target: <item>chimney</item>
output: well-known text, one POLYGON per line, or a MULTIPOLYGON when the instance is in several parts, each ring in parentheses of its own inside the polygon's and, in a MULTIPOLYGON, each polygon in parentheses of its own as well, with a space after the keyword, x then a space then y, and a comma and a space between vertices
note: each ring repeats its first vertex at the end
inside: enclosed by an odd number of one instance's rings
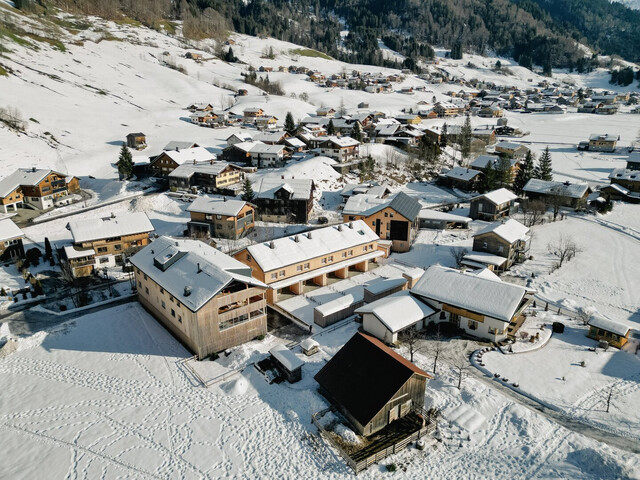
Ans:
POLYGON ((196 160, 194 158, 193 162, 194 166, 196 164, 196 160))
POLYGON ((197 273, 201 273, 202 272, 199 261, 197 264, 197 273))
POLYGON ((226 202, 227 201, 226 196, 223 196, 223 202, 226 202))
POLYGON ((179 245, 178 241, 175 241, 175 246, 178 247, 179 245))
POLYGON ((353 222, 349 222, 349 223, 348 225, 350 229, 353 229, 354 225, 353 227, 353 222))
POLYGON ((179 147, 176 147, 175 150, 177 152, 179 152, 179 147))
POLYGON ((185 286, 184 289, 184 296, 186 297, 190 296, 191 292, 191 287, 189 286, 185 286))
POLYGON ((295 235, 294 237, 294 241, 297 243, 301 242, 300 241, 300 237, 299 235, 295 235))
POLYGON ((343 230, 343 225, 341 224, 339 225, 338 226, 338 231, 342 232, 343 230))
POLYGON ((275 242, 272 240, 269 244, 270 249, 275 249, 275 242))
POLYGON ((286 177, 283 175, 281 175, 281 179, 284 179, 286 177))
POLYGON ((115 215, 112 211, 110 217, 111 218, 113 218, 111 219, 115 218, 115 215))
POLYGON ((312 239, 312 232, 308 232, 307 238, 310 239, 312 239))
POLYGON ((36 168, 34 165, 32 168, 32 172, 36 172, 36 168))

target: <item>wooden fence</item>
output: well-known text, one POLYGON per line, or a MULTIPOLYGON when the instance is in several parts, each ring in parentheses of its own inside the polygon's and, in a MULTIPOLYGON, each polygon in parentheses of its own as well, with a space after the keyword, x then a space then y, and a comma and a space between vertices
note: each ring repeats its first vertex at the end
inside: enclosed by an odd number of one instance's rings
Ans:
POLYGON ((323 416, 330 411, 335 410, 332 408, 328 408, 312 415, 312 423, 317 427, 321 434, 337 451, 356 475, 370 466, 379 462, 385 458, 391 455, 399 452, 406 448, 409 444, 425 436, 432 434, 437 427, 437 418, 422 408, 414 405, 411 410, 425 419, 425 426, 408 436, 392 445, 369 456, 357 462, 333 439, 319 422, 318 418, 323 416))

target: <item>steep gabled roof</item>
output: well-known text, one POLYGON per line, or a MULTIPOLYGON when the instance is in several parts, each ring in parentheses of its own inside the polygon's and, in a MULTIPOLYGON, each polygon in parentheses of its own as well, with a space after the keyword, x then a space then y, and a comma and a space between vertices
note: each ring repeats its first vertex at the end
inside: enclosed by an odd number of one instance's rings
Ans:
POLYGON ((510 201, 514 200, 518 197, 506 188, 500 188, 473 198, 472 200, 483 198, 489 201, 495 205, 500 205, 510 201))
POLYGON ((496 222, 489 225, 475 234, 474 236, 479 236, 488 233, 494 233, 506 241, 511 244, 527 236, 529 232, 529 228, 513 219, 510 219, 505 222, 496 222))
POLYGON ((367 425, 408 380, 415 374, 431 379, 431 376, 371 336, 358 332, 352 337, 314 377, 331 398, 343 407, 363 426, 367 425))

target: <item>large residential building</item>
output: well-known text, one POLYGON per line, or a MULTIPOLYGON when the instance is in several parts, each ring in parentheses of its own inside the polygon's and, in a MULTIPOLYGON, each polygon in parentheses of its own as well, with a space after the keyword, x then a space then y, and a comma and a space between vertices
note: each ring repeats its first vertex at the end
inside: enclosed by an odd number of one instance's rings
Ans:
POLYGON ((79 267, 77 276, 84 276, 90 274, 95 268, 110 267, 122 263, 130 254, 149 243, 149 235, 154 229, 146 214, 142 212, 113 215, 103 218, 87 218, 69 222, 67 226, 73 238, 73 245, 65 250, 66 258, 72 266, 79 267))
POLYGON ((51 209, 70 193, 74 193, 80 190, 78 177, 71 177, 52 170, 35 168, 27 169, 20 168, 0 181, 0 203, 5 213, 12 207, 16 210, 25 204, 38 209, 51 209))
POLYGON ((575 209, 586 208, 588 197, 592 190, 588 184, 584 183, 556 182, 537 179, 530 179, 522 190, 529 200, 541 200, 547 203, 554 204, 575 209))
POLYGON ((500 281, 497 277, 486 278, 482 276, 436 265, 428 268, 422 277, 411 290, 412 294, 426 302, 430 307, 440 312, 435 322, 449 322, 462 329, 468 334, 494 342, 499 342, 508 336, 510 324, 513 331, 522 320, 522 313, 530 301, 524 287, 500 281))
POLYGON ((503 141, 495 144, 495 151, 499 154, 503 154, 507 155, 510 159, 523 159, 529 151, 529 149, 523 145, 515 142, 503 141))
POLYGON ((231 162, 249 164, 258 168, 282 166, 284 162, 284 157, 285 149, 283 145, 271 145, 256 141, 248 141, 246 142, 234 143, 224 149, 221 156, 225 160, 231 162))
POLYGON ((313 207, 313 195, 315 188, 314 180, 308 179, 263 178, 253 185, 255 196, 252 202, 256 205, 260 220, 264 221, 286 223, 307 223, 313 207))
POLYGON ((241 190, 244 171, 240 167, 224 162, 212 162, 210 163, 186 163, 181 165, 176 168, 168 175, 169 187, 172 189, 188 189, 192 187, 199 187, 210 193, 226 193, 235 195, 241 190))
POLYGON ((271 305, 278 302, 278 295, 285 289, 296 295, 303 293, 306 282, 325 287, 329 274, 339 278, 348 278, 350 269, 363 272, 368 271, 369 262, 388 255, 388 251, 383 245, 379 245, 379 237, 362 221, 355 221, 344 224, 322 228, 249 246, 234 255, 237 260, 251 267, 254 277, 270 286, 266 297, 271 305))
POLYGON ((392 240, 392 251, 399 252, 407 252, 410 248, 418 229, 418 215, 422 208, 420 202, 404 193, 400 192, 391 199, 382 199, 374 195, 364 194, 351 196, 343 209, 343 221, 363 220, 382 240, 392 240))
POLYGON ((640 192, 640 170, 635 170, 625 169, 619 168, 621 169, 614 169, 609 176, 610 182, 612 184, 620 185, 622 187, 626 190, 632 192, 640 192))
POLYGON ((469 217, 475 220, 495 221, 502 217, 508 216, 513 212, 516 207, 516 202, 517 196, 505 188, 501 188, 496 190, 480 195, 471 199, 470 204, 470 210, 469 217))
POLYGON ((340 137, 330 136, 322 138, 318 145, 317 150, 320 154, 331 158, 341 163, 346 163, 357 160, 359 157, 359 150, 360 142, 350 137, 340 137))
POLYGON ((24 257, 24 250, 23 243, 24 233, 10 218, 0 219, 0 262, 10 262, 24 257))
POLYGON ((139 301, 162 324, 201 359, 220 351, 246 342, 267 332, 265 285, 251 276, 250 268, 198 240, 174 239, 162 236, 130 258, 133 265, 139 301))
POLYGON ((152 175, 166 177, 181 165, 186 164, 193 164, 204 163, 209 164, 215 161, 216 155, 211 153, 203 147, 193 147, 193 148, 164 151, 150 160, 149 169, 152 175))
POLYGON ((241 200, 216 197, 197 197, 187 210, 192 218, 187 224, 191 235, 232 239, 237 239, 245 235, 254 227, 255 209, 253 205, 241 200))
POLYGON ((619 135, 605 134, 591 134, 589 138, 589 151, 610 152, 614 152, 616 148, 617 143, 620 139, 619 135))

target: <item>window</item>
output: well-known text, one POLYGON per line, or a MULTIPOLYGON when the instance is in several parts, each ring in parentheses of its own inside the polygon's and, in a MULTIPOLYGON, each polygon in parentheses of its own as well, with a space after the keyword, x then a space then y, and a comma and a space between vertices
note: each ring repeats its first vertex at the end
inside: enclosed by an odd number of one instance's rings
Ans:
POLYGON ((219 330, 222 331, 246 322, 250 319, 248 314, 243 314, 236 317, 223 322, 220 322, 219 326, 219 330))
POLYGON ((122 250, 122 245, 120 244, 116 244, 115 246, 114 244, 114 248, 117 252, 118 251, 122 250))
POLYGON ((375 226, 376 224, 376 222, 374 221, 372 221, 372 225, 375 226))
POLYGON ((160 291, 160 293, 163 294, 165 293, 164 287, 163 289, 161 286, 160 291))
POLYGON ((304 265, 304 269, 306 270, 310 269, 310 263, 305 263, 304 265))
MULTIPOLYGON (((139 269, 139 268, 136 267, 136 273, 139 274, 141 273, 139 269)), ((146 278, 146 275, 145 276, 146 278)))
POLYGON ((348 254, 349 256, 353 256, 353 250, 349 250, 348 254))
POLYGON ((144 274, 144 280, 148 280, 148 278, 147 274, 144 274))
POLYGON ((386 232, 385 239, 389 240, 390 238, 390 232, 386 232))
POLYGON ((296 271, 300 272, 300 270, 301 272, 303 268, 302 265, 297 265, 296 267, 296 271))
POLYGON ((388 217, 388 212, 385 212, 384 215, 384 217, 388 217))
POLYGON ((478 326, 478 322, 473 320, 469 320, 468 323, 468 328, 471 330, 477 330, 478 326))
POLYGON ((98 247, 97 252, 99 253, 103 253, 107 252, 107 247, 98 247))
POLYGON ((161 303, 162 308, 165 309, 166 309, 166 305, 164 300, 162 300, 161 303))
POLYGON ((138 288, 141 288, 142 286, 142 284, 139 280, 137 283, 138 288))
POLYGON ((219 220, 223 219, 222 218, 222 216, 220 215, 216 215, 216 219, 219 220))
POLYGON ((390 213, 390 218, 393 218, 394 216, 393 212, 390 213))
POLYGON ((324 264, 328 263, 327 262, 327 258, 325 257, 324 257, 321 259, 321 263, 324 264))
POLYGON ((101 257, 99 261, 100 261, 101 264, 107 263, 109 262, 109 258, 107 257, 101 257))
POLYGON ((328 261, 331 262, 333 262, 333 257, 332 255, 328 257, 328 261))
POLYGON ((171 316, 174 317, 176 316, 175 311, 174 309, 171 309, 171 316))
POLYGON ((149 291, 148 287, 145 287, 145 293, 148 294, 149 294, 149 291))
POLYGON ((178 315, 178 322, 181 323, 182 323, 182 319, 181 315, 178 315))
POLYGON ((346 258, 347 256, 347 252, 345 251, 343 251, 341 255, 343 257, 341 258, 346 258))
POLYGON ((274 280, 272 279, 277 279, 277 272, 276 274, 275 272, 271 274, 271 279, 274 280))
POLYGON ((251 261, 251 255, 249 254, 246 255, 246 260, 249 261, 251 261))
POLYGON ((504 248, 501 244, 498 248, 498 252, 501 253, 503 253, 504 249, 504 248))
POLYGON ((485 251, 488 247, 488 246, 487 242, 483 242, 482 247, 485 251))
POLYGON ((445 311, 441 311, 440 314, 440 318, 441 320, 446 319, 446 313, 445 311))
POLYGON ((349 215, 349 220, 356 220, 356 217, 352 215, 350 217, 349 215))
POLYGON ((284 277, 285 275, 285 270, 281 270, 279 273, 280 278, 281 277, 284 277))

